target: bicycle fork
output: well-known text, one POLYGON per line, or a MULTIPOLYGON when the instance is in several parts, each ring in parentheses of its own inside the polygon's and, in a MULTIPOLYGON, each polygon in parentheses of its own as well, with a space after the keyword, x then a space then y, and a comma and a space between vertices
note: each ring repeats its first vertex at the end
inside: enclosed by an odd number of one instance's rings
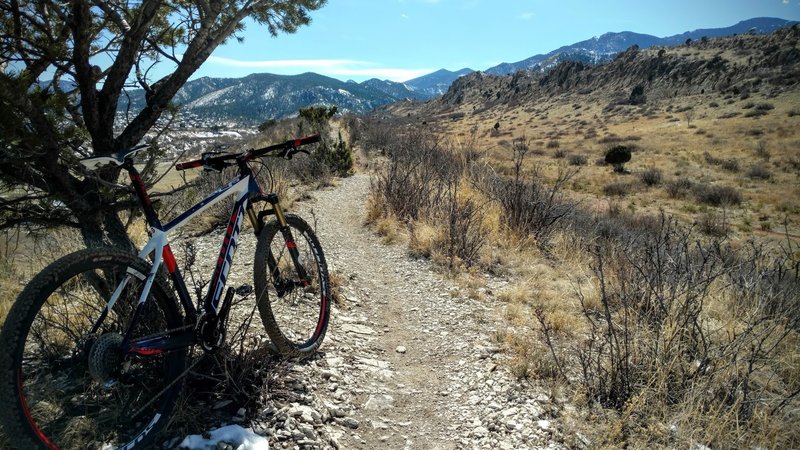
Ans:
POLYGON ((310 285, 310 280, 307 272, 301 261, 295 240, 279 202, 276 194, 272 193, 262 198, 272 206, 272 211, 262 212, 259 218, 263 219, 263 214, 274 214, 278 223, 280 231, 283 237, 289 254, 300 281, 297 282, 291 279, 282 279, 279 266, 270 246, 267 250, 267 263, 273 283, 278 297, 282 297, 287 293, 293 291, 295 287, 300 286, 304 287, 310 285))

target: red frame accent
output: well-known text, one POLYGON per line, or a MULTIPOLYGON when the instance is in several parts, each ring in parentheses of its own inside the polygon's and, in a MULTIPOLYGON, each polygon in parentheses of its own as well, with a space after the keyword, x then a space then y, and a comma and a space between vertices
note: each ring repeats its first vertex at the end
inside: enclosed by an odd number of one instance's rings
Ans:
POLYGON ((131 348, 129 352, 137 354, 141 356, 150 356, 157 355, 163 353, 163 350, 158 349, 144 348, 131 348))
POLYGON ((152 202, 141 177, 138 173, 134 174, 135 173, 129 173, 130 178, 132 183, 138 187, 142 194, 142 201, 146 207, 152 207, 152 202))
POLYGON ((172 253, 169 243, 163 249, 162 254, 164 262, 169 273, 174 273, 177 267, 177 264, 173 253, 172 253))

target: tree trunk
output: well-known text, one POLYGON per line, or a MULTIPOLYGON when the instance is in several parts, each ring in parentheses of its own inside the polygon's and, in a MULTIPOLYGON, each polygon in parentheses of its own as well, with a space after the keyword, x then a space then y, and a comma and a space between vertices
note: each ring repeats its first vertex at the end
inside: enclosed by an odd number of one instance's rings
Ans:
MULTIPOLYGON (((82 198, 66 199, 65 202, 72 211, 77 220, 84 243, 87 247, 113 247, 127 251, 136 252, 136 248, 127 233, 124 225, 117 213, 109 204, 110 198, 106 198, 98 181, 89 177, 80 182, 78 189, 72 193, 82 198)), ((110 179, 116 179, 116 173, 105 173, 103 178, 110 179)))
POLYGON ((92 212, 75 213, 78 219, 81 234, 84 244, 87 248, 94 247, 111 247, 136 253, 137 249, 127 234, 124 225, 116 213, 108 211, 96 210, 92 212))

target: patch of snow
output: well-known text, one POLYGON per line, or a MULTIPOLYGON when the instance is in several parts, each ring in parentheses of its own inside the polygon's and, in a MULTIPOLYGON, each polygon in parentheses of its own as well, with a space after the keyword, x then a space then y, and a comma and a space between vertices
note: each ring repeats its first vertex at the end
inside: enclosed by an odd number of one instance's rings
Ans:
POLYGON ((210 439, 205 439, 200 435, 191 435, 186 437, 178 447, 182 449, 197 450, 212 450, 216 449, 218 444, 222 442, 232 444, 236 450, 269 450, 268 439, 254 433, 251 429, 245 429, 238 425, 230 425, 209 431, 210 439))
POLYGON ((266 90, 262 96, 263 100, 270 100, 274 98, 276 94, 276 91, 274 87, 270 87, 270 88, 266 90))
POLYGON ((352 97, 353 95, 353 94, 346 90, 342 89, 338 89, 338 92, 343 95, 346 96, 352 97))
POLYGON ((228 92, 234 89, 240 87, 235 85, 220 89, 212 92, 208 94, 203 96, 187 105, 188 108, 191 108, 203 106, 216 102, 217 100, 228 92))

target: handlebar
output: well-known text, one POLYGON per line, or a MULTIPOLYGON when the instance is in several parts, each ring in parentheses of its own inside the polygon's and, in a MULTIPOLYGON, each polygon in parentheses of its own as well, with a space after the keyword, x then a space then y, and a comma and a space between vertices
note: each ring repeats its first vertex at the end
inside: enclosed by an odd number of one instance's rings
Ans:
POLYGON ((271 156, 281 157, 289 159, 296 153, 302 151, 299 147, 317 142, 321 139, 319 134, 316 134, 291 140, 281 143, 272 145, 259 149, 253 149, 240 153, 219 155, 219 153, 213 152, 203 153, 200 159, 179 163, 175 165, 176 170, 180 171, 201 166, 216 170, 220 170, 226 166, 230 160, 236 160, 240 162, 246 162, 254 158, 265 156, 269 153, 275 152, 277 154, 271 156))

